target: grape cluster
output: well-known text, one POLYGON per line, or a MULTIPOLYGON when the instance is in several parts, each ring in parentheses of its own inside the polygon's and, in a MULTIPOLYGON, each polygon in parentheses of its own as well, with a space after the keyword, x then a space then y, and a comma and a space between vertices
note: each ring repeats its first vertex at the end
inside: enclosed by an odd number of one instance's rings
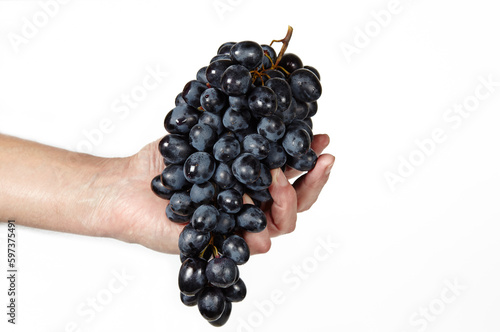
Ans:
POLYGON ((317 156, 311 148, 312 132, 312 118, 317 112, 317 100, 322 92, 319 73, 315 68, 303 65, 301 59, 293 53, 285 53, 292 31, 290 27, 287 36, 280 41, 283 45, 278 55, 270 45, 260 45, 252 41, 230 42, 222 44, 208 65, 197 72, 196 80, 189 81, 175 99, 175 107, 166 115, 164 126, 169 134, 160 141, 159 149, 166 166, 161 174, 152 179, 151 188, 159 196, 169 201, 165 213, 172 222, 186 224, 180 235, 178 244, 182 263, 178 278, 181 301, 188 306, 198 306, 201 315, 214 326, 223 326, 229 318, 233 302, 239 302, 246 297, 246 287, 239 275, 238 266, 246 263, 251 255, 241 232, 261 232, 267 225, 266 216, 259 206, 272 199, 268 188, 273 180, 269 170, 288 166, 301 171, 310 171, 315 165, 317 156), (244 204, 243 194, 250 196, 256 204, 244 204))

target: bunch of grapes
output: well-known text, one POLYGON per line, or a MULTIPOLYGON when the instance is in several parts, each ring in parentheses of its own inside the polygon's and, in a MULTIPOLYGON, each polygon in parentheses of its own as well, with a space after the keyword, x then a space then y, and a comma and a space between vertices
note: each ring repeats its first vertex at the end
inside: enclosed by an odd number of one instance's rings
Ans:
POLYGON ((178 278, 181 301, 188 306, 198 306, 201 315, 214 326, 223 326, 229 318, 233 302, 242 301, 246 295, 246 286, 239 274, 238 266, 246 263, 250 256, 249 248, 242 235, 243 232, 261 232, 267 225, 266 216, 260 208, 262 203, 272 200, 268 187, 272 181, 270 169, 290 167, 302 171, 309 171, 316 165, 317 156, 310 146, 313 135, 311 117, 317 113, 317 100, 322 92, 319 73, 315 68, 304 65, 298 56, 286 51, 293 29, 289 27, 286 37, 264 46, 252 41, 230 42, 222 44, 208 66, 197 71, 196 80, 189 81, 175 99, 175 107, 166 116, 164 124, 168 134, 160 142, 159 149, 166 166, 162 173, 151 181, 152 190, 159 196, 169 201, 165 213, 172 222, 186 224, 179 238, 181 265, 178 278), (271 46, 275 42, 283 43, 278 55, 271 46), (254 204, 244 204, 243 194, 252 198, 254 204))

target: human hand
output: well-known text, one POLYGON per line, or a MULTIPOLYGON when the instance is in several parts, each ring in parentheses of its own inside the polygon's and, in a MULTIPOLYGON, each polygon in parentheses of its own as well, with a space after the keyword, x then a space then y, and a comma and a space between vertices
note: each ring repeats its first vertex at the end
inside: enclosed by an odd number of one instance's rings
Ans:
MULTIPOLYGON (((162 252, 175 254, 180 253, 177 244, 180 233, 185 225, 169 221, 165 214, 165 208, 169 202, 156 196, 150 189, 151 179, 162 172, 165 166, 162 157, 158 151, 158 140, 147 145, 136 154, 128 158, 114 159, 109 159, 107 167, 115 173, 115 181, 111 182, 104 186, 102 201, 99 205, 97 214, 103 222, 106 230, 104 235, 128 242, 140 244, 151 249, 162 252)), ((315 201, 328 179, 330 171, 335 159, 332 155, 326 154, 320 156, 314 169, 298 178, 292 185, 287 180, 301 174, 298 170, 288 169, 284 173, 279 169, 272 170, 273 181, 269 189, 274 201, 266 203, 262 207, 268 222, 266 229, 259 233, 253 233, 245 232, 244 237, 248 244, 252 254, 265 253, 271 248, 271 238, 291 232, 295 229, 297 218, 297 212, 302 212, 310 208, 315 201)), ((315 135, 312 144, 313 149, 319 156, 329 143, 329 137, 325 135, 315 135)), ((245 195, 245 203, 251 203, 251 199, 245 195)))

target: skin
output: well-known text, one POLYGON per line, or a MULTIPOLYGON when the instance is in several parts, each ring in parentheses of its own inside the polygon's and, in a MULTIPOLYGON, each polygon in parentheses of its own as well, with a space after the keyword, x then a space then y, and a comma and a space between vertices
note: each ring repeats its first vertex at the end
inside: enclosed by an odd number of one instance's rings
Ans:
MULTIPOLYGON (((168 221, 164 211, 168 201, 158 198, 150 189, 151 179, 162 171, 165 166, 158 150, 158 141, 150 143, 134 155, 124 158, 103 158, 65 150, 0 134, 0 212, 0 220, 15 219, 17 224, 32 227, 91 236, 108 237, 131 243, 136 243, 157 251, 173 254, 179 253, 177 246, 179 234, 184 226, 168 221)), ((302 173, 289 168, 284 173, 279 169, 272 170, 273 181, 269 189, 274 203, 263 206, 269 225, 262 233, 244 233, 252 254, 267 253, 271 246, 271 238, 291 232, 296 228, 297 213, 308 210, 317 199, 328 178, 335 159, 331 154, 324 154, 319 157, 315 169, 302 175, 292 184, 287 180, 298 176, 302 173)), ((311 146, 317 154, 321 154, 330 141, 328 135, 315 135, 311 146)), ((251 203, 251 198, 245 197, 245 203, 251 203)))

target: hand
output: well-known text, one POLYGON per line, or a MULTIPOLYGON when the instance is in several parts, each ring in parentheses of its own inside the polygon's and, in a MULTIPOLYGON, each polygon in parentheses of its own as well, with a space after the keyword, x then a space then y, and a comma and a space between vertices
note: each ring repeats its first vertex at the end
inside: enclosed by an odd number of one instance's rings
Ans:
MULTIPOLYGON (((109 183, 98 209, 98 215, 105 225, 106 230, 104 235, 128 242, 140 244, 157 251, 168 253, 180 253, 177 246, 179 235, 184 226, 170 221, 166 218, 165 211, 168 201, 158 197, 150 190, 150 182, 156 175, 160 174, 165 166, 162 158, 158 151, 158 140, 149 144, 132 157, 120 159, 110 159, 106 168, 118 175, 113 183, 109 183)), ((252 254, 265 253, 270 249, 271 238, 294 231, 298 213, 309 209, 316 200, 321 190, 327 181, 335 158, 327 153, 319 157, 316 166, 313 170, 297 179, 292 186, 287 179, 298 176, 301 172, 291 169, 287 169, 284 174, 280 169, 272 170, 273 182, 269 189, 274 201, 263 206, 268 222, 267 228, 262 233, 250 233, 246 232, 244 236, 250 248, 252 254)), ((325 149, 329 142, 328 135, 316 135, 312 143, 312 147, 318 155, 325 149)), ((251 202, 250 197, 245 197, 245 202, 251 202)))

